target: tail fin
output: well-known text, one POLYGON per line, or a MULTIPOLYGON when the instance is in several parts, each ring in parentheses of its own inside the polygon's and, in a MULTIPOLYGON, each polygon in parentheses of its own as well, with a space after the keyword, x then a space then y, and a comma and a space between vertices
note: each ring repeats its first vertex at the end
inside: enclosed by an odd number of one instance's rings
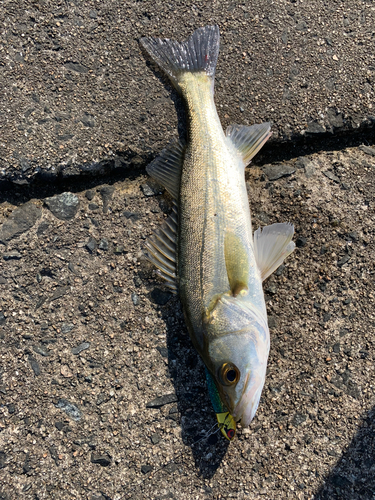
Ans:
POLYGON ((204 71, 209 77, 214 77, 216 65, 218 57, 220 36, 218 26, 207 26, 198 29, 185 41, 180 43, 173 40, 153 38, 141 38, 140 42, 144 48, 169 77, 178 90, 178 80, 184 72, 200 72, 204 71))

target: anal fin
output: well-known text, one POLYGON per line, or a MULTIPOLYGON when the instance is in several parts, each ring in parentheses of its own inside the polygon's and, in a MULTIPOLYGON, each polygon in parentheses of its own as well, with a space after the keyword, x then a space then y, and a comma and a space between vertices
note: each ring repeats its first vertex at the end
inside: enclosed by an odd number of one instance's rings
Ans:
POLYGON ((168 282, 166 284, 175 294, 177 290, 176 275, 176 259, 177 237, 178 219, 177 208, 174 204, 172 213, 168 218, 146 241, 145 245, 146 249, 145 254, 146 258, 156 266, 158 270, 158 274, 168 282))
POLYGON ((147 166, 146 170, 148 174, 165 187, 175 200, 177 200, 179 195, 180 180, 185 148, 181 141, 175 140, 165 149, 161 153, 158 157, 147 166))
POLYGON ((270 127, 270 123, 265 123, 261 124, 257 124, 250 126, 245 126, 234 124, 229 126, 226 131, 226 135, 231 141, 237 150, 242 156, 245 166, 249 164, 250 161, 262 147, 271 135, 270 127))
POLYGON ((294 232, 294 226, 289 223, 277 223, 263 228, 264 229, 258 228, 254 234, 254 250, 256 262, 261 273, 262 281, 272 274, 282 263, 287 256, 293 252, 295 245, 292 239, 294 232))

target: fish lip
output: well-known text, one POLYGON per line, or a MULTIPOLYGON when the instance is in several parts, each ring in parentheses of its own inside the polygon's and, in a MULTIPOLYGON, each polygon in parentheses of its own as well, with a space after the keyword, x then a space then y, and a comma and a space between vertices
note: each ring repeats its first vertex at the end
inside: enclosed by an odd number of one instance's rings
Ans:
POLYGON ((261 381, 257 380, 250 380, 250 373, 248 373, 245 381, 244 386, 241 397, 237 405, 233 408, 232 415, 238 423, 239 421, 243 427, 248 427, 254 417, 257 410, 264 383, 256 383, 261 381))

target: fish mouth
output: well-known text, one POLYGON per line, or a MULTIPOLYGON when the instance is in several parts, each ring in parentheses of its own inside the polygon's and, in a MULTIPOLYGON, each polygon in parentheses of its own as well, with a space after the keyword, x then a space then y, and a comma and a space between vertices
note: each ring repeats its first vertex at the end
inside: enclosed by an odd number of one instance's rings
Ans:
POLYGON ((255 381, 250 379, 249 375, 248 375, 244 385, 244 387, 241 398, 238 403, 233 409, 232 414, 236 421, 241 423, 242 427, 246 427, 249 426, 254 417, 257 410, 264 383, 264 381, 259 380, 259 379, 255 381))

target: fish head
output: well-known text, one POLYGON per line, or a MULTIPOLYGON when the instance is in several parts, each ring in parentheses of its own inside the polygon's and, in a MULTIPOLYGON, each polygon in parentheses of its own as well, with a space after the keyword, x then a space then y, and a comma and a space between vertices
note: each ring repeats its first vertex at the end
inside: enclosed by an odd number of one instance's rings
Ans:
POLYGON ((267 322, 255 309, 245 307, 230 297, 224 297, 219 300, 217 305, 211 315, 207 350, 208 358, 206 364, 214 379, 222 401, 226 406, 230 414, 245 427, 249 425, 254 417, 258 407, 265 380, 269 348, 269 332, 267 322))

